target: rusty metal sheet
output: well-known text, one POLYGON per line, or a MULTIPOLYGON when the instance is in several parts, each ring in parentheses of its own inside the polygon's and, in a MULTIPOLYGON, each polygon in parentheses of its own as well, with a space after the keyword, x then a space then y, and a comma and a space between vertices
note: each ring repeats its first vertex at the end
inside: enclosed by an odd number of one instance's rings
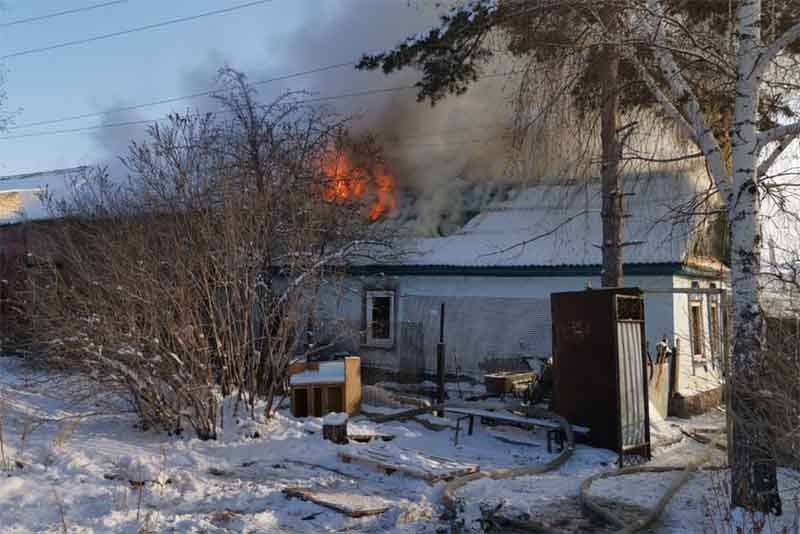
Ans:
POLYGON ((615 449, 618 441, 616 386, 616 371, 614 337, 613 293, 605 290, 588 291, 553 294, 551 300, 551 313, 553 320, 554 385, 551 408, 572 423, 591 428, 591 443, 599 447, 615 449))
POLYGON ((635 288, 616 288, 553 294, 551 298, 551 314, 553 321, 554 388, 551 406, 553 410, 568 419, 571 423, 589 427, 591 444, 621 452, 633 449, 649 450, 649 423, 646 369, 644 349, 644 303, 641 291, 635 288))

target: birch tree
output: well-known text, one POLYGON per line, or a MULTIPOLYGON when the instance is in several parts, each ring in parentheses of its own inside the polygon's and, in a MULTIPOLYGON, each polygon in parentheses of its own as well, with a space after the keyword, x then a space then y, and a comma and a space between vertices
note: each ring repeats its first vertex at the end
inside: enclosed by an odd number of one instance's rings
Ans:
MULTIPOLYGON (((421 70, 419 98, 433 101, 449 93, 462 94, 479 76, 481 67, 500 49, 531 60, 522 68, 535 76, 558 78, 577 111, 600 110, 605 122, 603 164, 611 168, 623 143, 606 136, 621 129, 607 112, 618 98, 621 109, 650 107, 678 128, 705 160, 710 181, 728 220, 733 308, 731 414, 758 414, 766 410, 763 396, 770 393, 754 386, 765 361, 765 324, 759 279, 762 263, 762 199, 768 190, 773 194, 780 188, 770 181, 770 170, 800 133, 793 101, 800 92, 800 71, 794 61, 800 51, 800 2, 769 0, 621 0, 614 2, 574 2, 478 0, 463 2, 442 19, 442 26, 408 39, 390 51, 364 57, 361 68, 381 68, 388 73, 411 65, 421 70), (571 71, 563 67, 571 63, 580 67, 571 71), (499 33, 499 43, 490 39, 499 33)), ((775 462, 769 451, 770 436, 744 418, 734 420, 731 442, 732 506, 780 514, 775 462)), ((604 266, 621 248, 621 237, 604 224, 604 266)), ((613 187, 604 179, 604 200, 612 198, 613 187)))
MULTIPOLYGON (((346 121, 320 108, 304 105, 291 95, 260 105, 242 76, 226 69, 220 98, 228 114, 176 114, 150 127, 145 141, 132 143, 124 162, 129 173, 127 181, 113 180, 102 171, 90 171, 65 198, 53 198, 48 205, 58 220, 37 239, 43 250, 27 281, 33 297, 28 310, 33 353, 44 366, 83 374, 97 392, 120 392, 138 414, 141 424, 177 433, 190 426, 201 439, 216 439, 222 419, 220 398, 235 395, 235 407, 256 416, 256 401, 263 401, 263 416, 270 417, 284 394, 290 360, 326 348, 302 343, 302 335, 321 288, 337 288, 347 262, 386 251, 387 229, 369 222, 370 207, 363 198, 328 200, 325 193, 341 181, 366 179, 358 166, 332 177, 324 167, 330 151, 356 143, 347 134, 346 121)), ((336 324, 336 331, 347 336, 346 326, 336 324)))
POLYGON ((731 31, 727 37, 710 21, 697 21, 675 11, 668 1, 648 0, 632 7, 629 26, 633 39, 627 54, 636 67, 642 81, 657 101, 665 115, 675 122, 704 155, 709 175, 724 204, 729 219, 731 247, 731 275, 733 310, 731 400, 730 411, 734 418, 730 440, 732 506, 778 515, 781 511, 774 458, 770 451, 770 436, 751 420, 736 416, 747 413, 755 417, 764 416, 765 398, 770 392, 754 386, 765 362, 765 323, 759 278, 762 266, 762 236, 761 203, 769 182, 769 169, 800 133, 800 122, 792 122, 794 114, 789 104, 800 92, 795 75, 789 67, 792 59, 790 49, 800 36, 800 5, 796 2, 773 3, 760 0, 743 0, 732 3, 731 31), (730 81, 727 98, 732 104, 732 119, 728 138, 712 127, 711 108, 701 85, 687 73, 684 60, 693 54, 694 64, 713 71, 720 82, 730 81), (769 14, 772 38, 766 40, 763 29, 769 14), (726 160, 725 148, 729 138, 730 160, 726 160))

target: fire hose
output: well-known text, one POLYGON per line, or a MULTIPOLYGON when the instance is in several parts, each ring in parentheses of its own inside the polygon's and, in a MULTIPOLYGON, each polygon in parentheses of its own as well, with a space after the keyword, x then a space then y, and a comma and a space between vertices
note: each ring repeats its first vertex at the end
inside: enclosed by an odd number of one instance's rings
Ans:
MULTIPOLYGON (((581 482, 579 498, 582 507, 589 513, 599 517, 619 530, 619 534, 631 534, 642 531, 655 523, 664 511, 670 501, 678 492, 709 459, 713 449, 717 446, 713 439, 699 459, 684 466, 675 467, 659 466, 633 466, 596 474, 581 482), (592 484, 598 480, 643 473, 665 473, 668 472, 682 472, 681 476, 672 483, 653 509, 648 512, 641 520, 628 524, 606 508, 596 503, 589 493, 592 484)), ((453 479, 446 484, 443 493, 443 501, 448 517, 457 518, 460 500, 456 492, 471 482, 486 478, 498 480, 540 475, 557 469, 566 463, 575 452, 575 438, 570 423, 564 418, 551 412, 534 408, 527 408, 529 416, 547 418, 558 422, 567 439, 560 454, 546 463, 514 468, 501 468, 489 471, 481 471, 453 479)), ((498 518, 490 516, 488 522, 496 526, 510 528, 522 532, 553 534, 560 532, 538 521, 498 518)), ((386 422, 396 420, 407 420, 423 414, 455 406, 451 402, 372 418, 376 422, 386 422)), ((726 467, 706 467, 705 470, 718 470, 726 467)), ((465 403, 457 403, 462 408, 465 403)))

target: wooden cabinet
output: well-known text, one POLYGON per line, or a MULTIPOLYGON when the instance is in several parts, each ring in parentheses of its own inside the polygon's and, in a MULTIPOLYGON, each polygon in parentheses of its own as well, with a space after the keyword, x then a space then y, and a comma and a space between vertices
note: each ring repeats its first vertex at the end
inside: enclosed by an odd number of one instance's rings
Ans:
POLYGON ((333 412, 342 412, 350 414, 359 413, 362 394, 361 390, 360 357, 348 357, 343 360, 317 363, 307 363, 293 366, 294 374, 290 375, 291 412, 296 417, 305 417, 309 416, 320 417, 333 412))

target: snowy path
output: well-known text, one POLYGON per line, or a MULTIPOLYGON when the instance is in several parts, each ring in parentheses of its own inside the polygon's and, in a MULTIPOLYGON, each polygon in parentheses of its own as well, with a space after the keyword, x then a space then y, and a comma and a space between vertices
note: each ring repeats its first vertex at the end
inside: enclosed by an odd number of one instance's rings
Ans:
MULTIPOLYGON (((391 476, 354 464, 342 464, 336 456, 341 450, 357 451, 370 445, 354 444, 338 446, 322 440, 320 418, 294 419, 284 410, 268 422, 238 424, 229 414, 221 440, 204 442, 188 436, 176 437, 136 429, 133 415, 75 417, 100 410, 90 403, 70 404, 54 394, 70 388, 44 383, 29 384, 18 361, 0 357, 0 391, 4 452, 9 466, 0 466, 0 534, 58 533, 66 523, 69 533, 138 533, 148 528, 153 532, 335 532, 344 530, 395 533, 434 533, 451 525, 441 519, 443 482, 432 485, 396 474, 391 476), (292 485, 377 496, 391 501, 392 508, 379 516, 354 519, 312 503, 286 497, 281 491, 292 485), (150 481, 142 489, 130 483, 138 480, 150 481), (250 438, 256 429, 260 437, 250 438)), ((613 469, 614 453, 580 445, 571 459, 558 470, 539 476, 500 481, 483 479, 470 483, 458 492, 466 504, 462 515, 469 528, 482 511, 502 505, 503 512, 516 517, 560 517, 586 532, 608 531, 588 522, 577 504, 578 487, 587 476, 613 469)), ((462 434, 456 448, 452 429, 436 433, 413 422, 377 425, 361 418, 350 422, 354 431, 378 430, 397 437, 384 447, 386 455, 403 448, 480 465, 482 470, 544 463, 556 455, 546 452, 544 435, 538 434, 526 445, 498 441, 491 430, 478 425, 473 436, 462 434)), ((675 497, 657 531, 662 533, 703 532, 712 511, 707 496, 714 496, 720 481, 701 474, 675 497)), ((652 504, 672 478, 668 475, 644 475, 596 483, 597 494, 618 498, 637 510, 652 504)), ((655 465, 681 465, 704 450, 702 445, 686 440, 656 452, 655 465)), ((720 414, 691 421, 676 422, 686 428, 707 428, 722 425, 720 414)))

